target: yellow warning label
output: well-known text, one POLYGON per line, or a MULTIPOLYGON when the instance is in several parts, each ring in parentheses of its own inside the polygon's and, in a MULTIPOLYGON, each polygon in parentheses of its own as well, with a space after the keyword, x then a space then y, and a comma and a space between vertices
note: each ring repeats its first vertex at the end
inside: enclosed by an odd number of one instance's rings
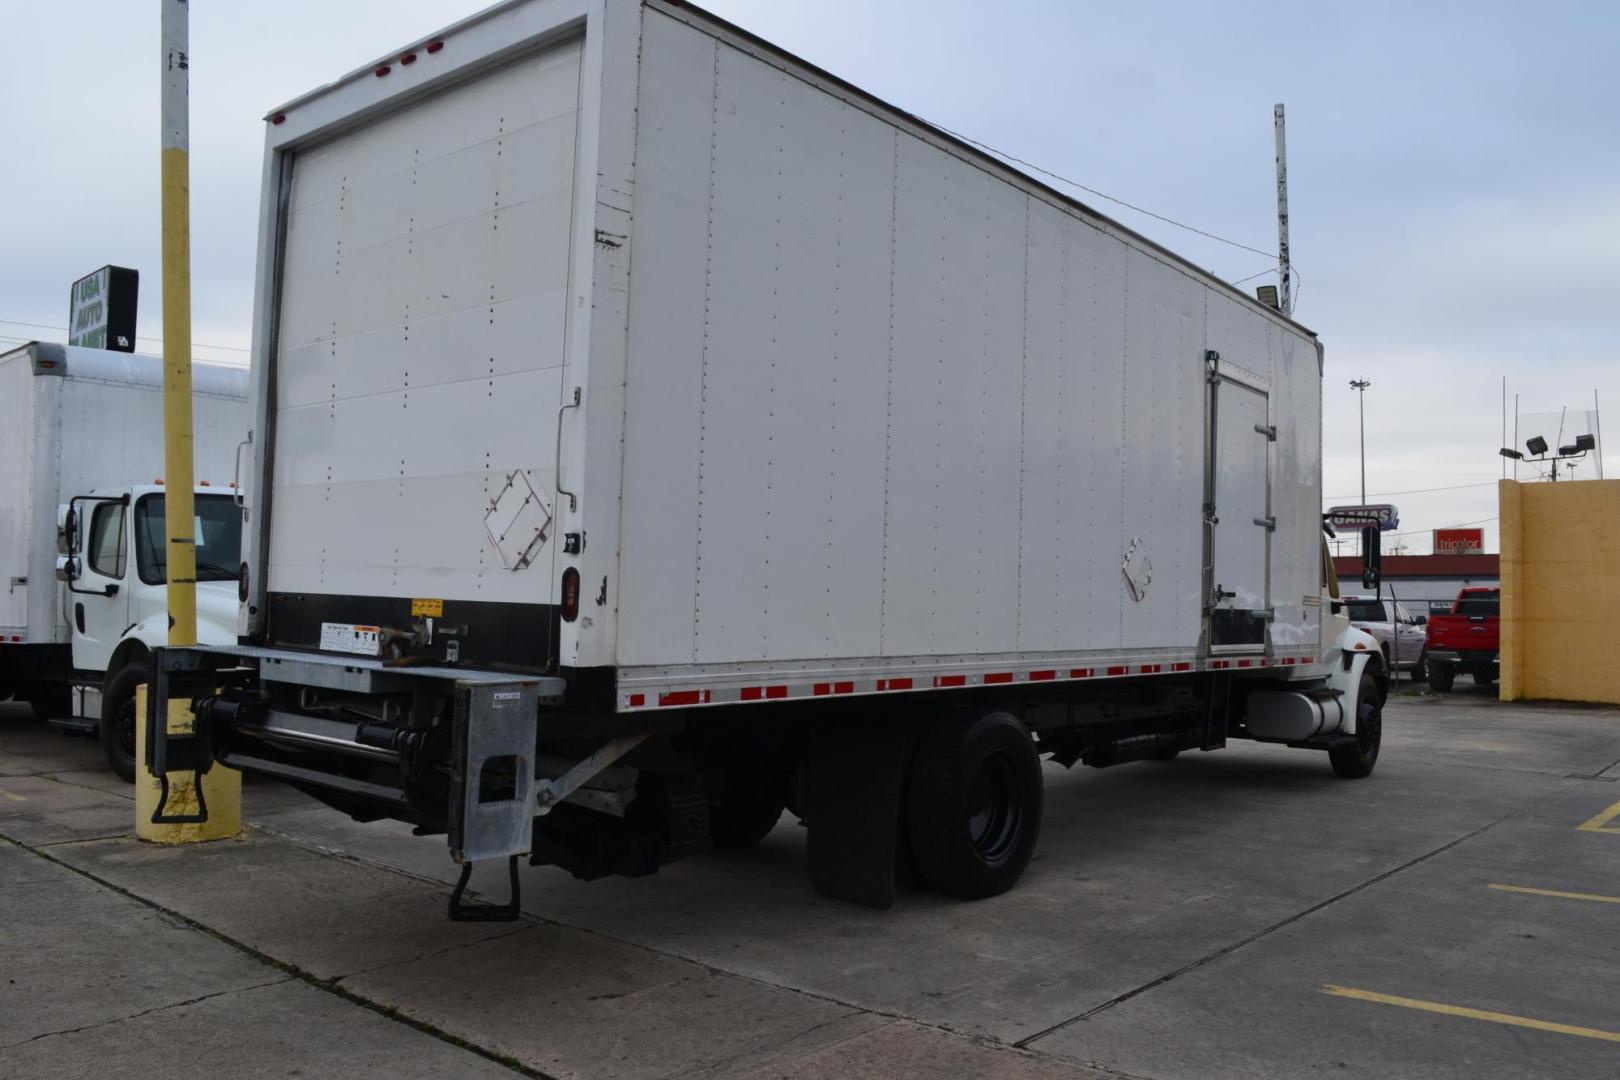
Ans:
POLYGON ((418 598, 412 600, 411 616, 443 617, 444 600, 440 599, 426 599, 418 598))

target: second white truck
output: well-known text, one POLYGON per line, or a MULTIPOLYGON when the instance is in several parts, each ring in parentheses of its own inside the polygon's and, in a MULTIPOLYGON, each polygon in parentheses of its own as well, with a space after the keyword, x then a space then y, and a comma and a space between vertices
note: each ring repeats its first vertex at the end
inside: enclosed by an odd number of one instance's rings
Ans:
POLYGON ((395 817, 447 836, 457 861, 532 858, 581 875, 644 874, 685 853, 758 841, 787 806, 807 821, 810 880, 822 893, 886 907, 901 862, 939 891, 978 898, 1010 888, 1027 866, 1042 819, 1042 758, 1104 767, 1256 738, 1324 751, 1340 776, 1368 776, 1379 754, 1385 669, 1375 644, 1338 611, 1320 520, 1322 350, 1312 333, 1116 222, 693 6, 652 0, 514 0, 385 56, 269 114, 254 340, 254 451, 238 645, 160 653, 153 710, 172 697, 197 702, 197 731, 173 738, 152 724, 152 768, 179 776, 224 764, 285 779, 357 818, 395 817))
MULTIPOLYGON (((37 716, 65 729, 100 735, 110 767, 127 780, 135 777, 134 695, 154 648, 167 642, 160 357, 34 342, 0 354, 0 558, 7 585, 0 597, 0 700, 10 695, 31 703, 37 716)), ((197 490, 199 640, 212 645, 234 642, 241 519, 232 482, 237 452, 246 438, 248 376, 245 368, 199 362, 192 367, 197 490)))

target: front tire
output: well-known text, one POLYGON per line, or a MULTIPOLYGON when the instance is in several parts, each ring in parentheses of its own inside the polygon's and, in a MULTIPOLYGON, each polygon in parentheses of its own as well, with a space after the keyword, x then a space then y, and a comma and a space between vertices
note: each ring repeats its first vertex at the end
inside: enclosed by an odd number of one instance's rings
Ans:
POLYGON ((125 781, 134 782, 136 774, 136 688, 148 680, 147 666, 137 661, 127 665, 111 676, 104 692, 100 725, 100 738, 108 767, 125 781))
POLYGON ((1450 662, 1430 661, 1428 667, 1428 682, 1431 689, 1437 692, 1450 692, 1454 684, 1456 673, 1454 666, 1450 662))
POLYGON ((997 711, 986 715, 953 717, 937 721, 923 735, 912 764, 907 796, 907 828, 915 866, 921 878, 935 890, 966 899, 982 899, 1008 891, 1020 878, 1033 853, 1042 817, 1042 780, 1040 758, 1028 730, 1015 716, 997 711))
POLYGON ((1381 747, 1382 707, 1376 681, 1370 671, 1364 671, 1359 684, 1357 698, 1356 741, 1332 747, 1329 752, 1330 760, 1334 772, 1342 778, 1353 779, 1365 778, 1374 771, 1381 747))

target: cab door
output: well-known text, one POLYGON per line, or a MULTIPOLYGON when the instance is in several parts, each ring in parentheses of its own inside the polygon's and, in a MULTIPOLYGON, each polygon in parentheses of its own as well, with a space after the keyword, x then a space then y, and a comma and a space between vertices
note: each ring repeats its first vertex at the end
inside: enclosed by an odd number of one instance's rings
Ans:
POLYGON ((69 618, 71 623, 73 667, 80 670, 105 671, 120 639, 130 625, 129 610, 130 599, 126 579, 130 553, 128 500, 122 499, 75 499, 75 510, 80 516, 77 573, 68 583, 69 618))

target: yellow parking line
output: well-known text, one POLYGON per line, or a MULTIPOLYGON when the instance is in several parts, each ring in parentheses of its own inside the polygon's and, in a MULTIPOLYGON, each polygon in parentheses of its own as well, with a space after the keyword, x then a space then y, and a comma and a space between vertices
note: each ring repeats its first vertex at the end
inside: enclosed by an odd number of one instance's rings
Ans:
POLYGON ((1620 1032, 1616 1032, 1559 1023, 1492 1011, 1404 997, 1333 985, 1325 985, 1322 992, 1336 996, 1471 1019, 1620 1043, 1620 1032))
POLYGON ((1555 890, 1531 887, 1491 883, 1488 888, 1502 891, 1561 898, 1620 904, 1620 896, 1613 896, 1555 890))
POLYGON ((27 801, 25 796, 19 795, 4 789, 0 789, 0 796, 15 802, 27 801))
POLYGON ((1577 827, 1582 831, 1607 832, 1620 833, 1620 826, 1610 826, 1610 822, 1620 815, 1620 803, 1616 803, 1577 827))

